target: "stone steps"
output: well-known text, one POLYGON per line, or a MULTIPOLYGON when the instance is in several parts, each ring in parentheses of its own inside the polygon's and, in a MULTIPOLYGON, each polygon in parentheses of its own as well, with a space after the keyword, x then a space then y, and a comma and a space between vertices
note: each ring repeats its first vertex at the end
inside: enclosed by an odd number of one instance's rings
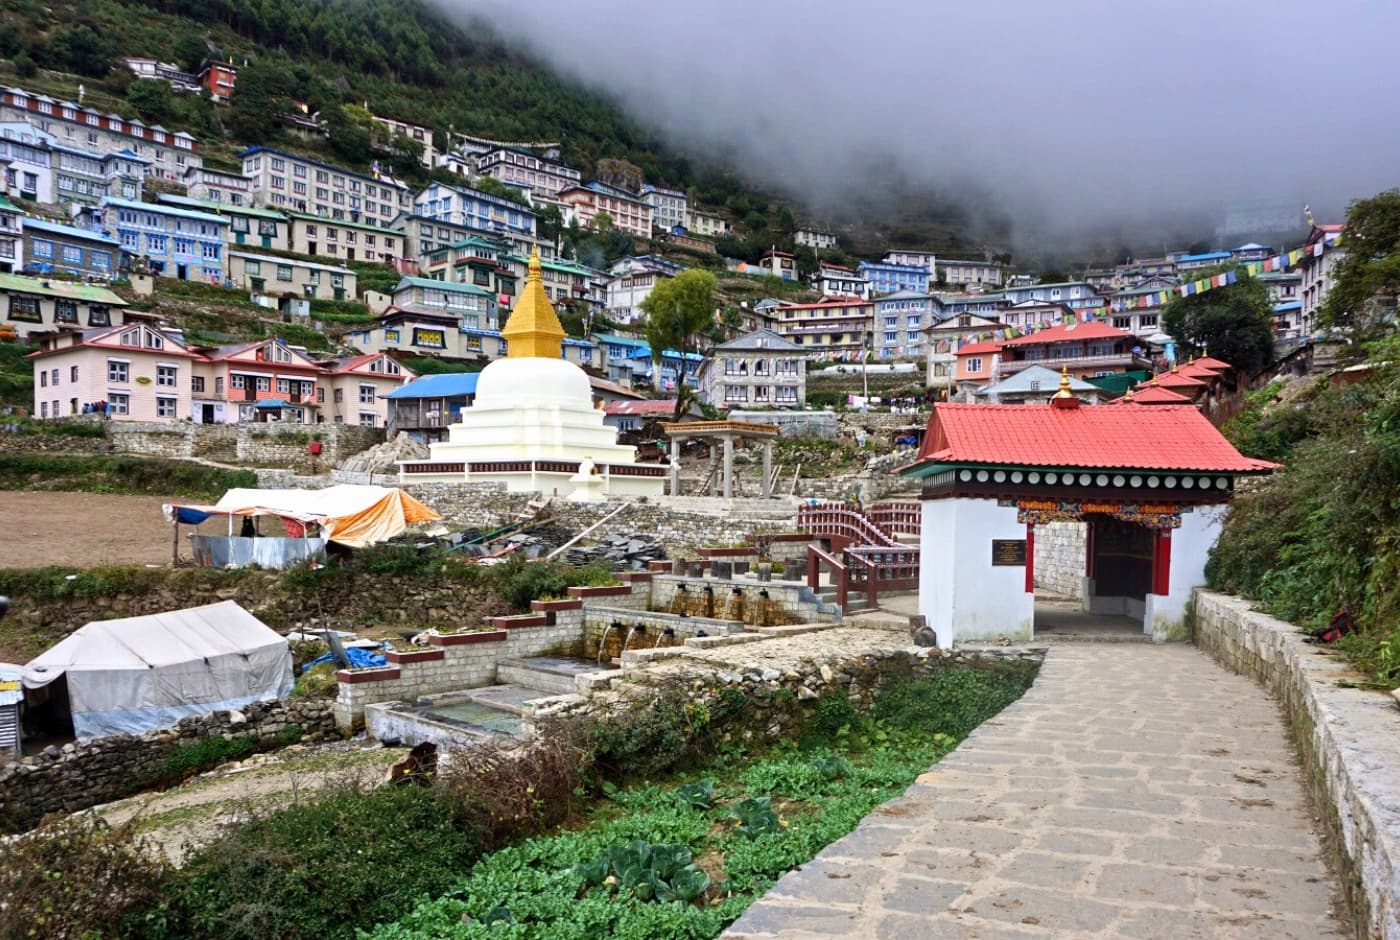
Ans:
POLYGON ((565 695, 577 693, 581 681, 588 685, 594 684, 587 678, 597 672, 615 671, 616 667, 611 662, 595 667, 582 660, 564 660, 554 657, 504 659, 497 662, 497 685, 511 685, 520 686, 550 695, 565 695))

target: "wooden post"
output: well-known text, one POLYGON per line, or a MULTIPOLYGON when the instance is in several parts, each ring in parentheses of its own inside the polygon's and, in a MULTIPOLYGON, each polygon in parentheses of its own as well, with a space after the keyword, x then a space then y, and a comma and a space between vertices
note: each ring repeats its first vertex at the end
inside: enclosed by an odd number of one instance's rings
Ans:
POLYGON ((172 550, 172 567, 178 566, 179 560, 179 523, 177 518, 173 523, 172 550))

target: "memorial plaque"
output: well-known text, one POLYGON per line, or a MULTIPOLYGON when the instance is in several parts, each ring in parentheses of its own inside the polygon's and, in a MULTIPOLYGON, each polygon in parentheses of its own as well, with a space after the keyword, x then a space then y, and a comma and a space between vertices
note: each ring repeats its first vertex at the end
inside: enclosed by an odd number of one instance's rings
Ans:
POLYGON ((1026 566, 1026 540, 1021 540, 992 540, 992 566, 1026 566))

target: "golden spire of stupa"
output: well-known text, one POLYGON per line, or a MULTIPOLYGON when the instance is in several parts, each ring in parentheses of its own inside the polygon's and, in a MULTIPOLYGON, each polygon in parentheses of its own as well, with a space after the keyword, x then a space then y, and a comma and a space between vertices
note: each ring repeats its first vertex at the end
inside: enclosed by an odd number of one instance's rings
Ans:
POLYGON ((1067 366, 1063 366, 1060 378, 1058 390, 1054 397, 1063 399, 1075 397, 1072 390, 1070 378, 1068 375, 1067 366))
POLYGON ((566 335, 542 283, 540 259, 537 248, 532 250, 529 262, 527 279, 518 301, 501 334, 508 344, 507 358, 529 357, 560 358, 562 341, 566 335))

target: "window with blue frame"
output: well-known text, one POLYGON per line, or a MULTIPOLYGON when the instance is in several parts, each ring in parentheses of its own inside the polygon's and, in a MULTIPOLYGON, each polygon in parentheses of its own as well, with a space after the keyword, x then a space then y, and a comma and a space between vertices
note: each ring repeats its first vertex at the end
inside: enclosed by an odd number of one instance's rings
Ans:
POLYGON ((108 271, 111 267, 111 255, 108 251, 89 250, 88 255, 89 262, 89 267, 95 270, 108 271))
POLYGON ((83 258, 83 251, 80 246, 72 245, 63 245, 61 250, 62 260, 65 264, 81 265, 83 258))
POLYGON ((37 258, 52 259, 54 256, 54 243, 48 239, 32 239, 31 246, 31 254, 37 258))

